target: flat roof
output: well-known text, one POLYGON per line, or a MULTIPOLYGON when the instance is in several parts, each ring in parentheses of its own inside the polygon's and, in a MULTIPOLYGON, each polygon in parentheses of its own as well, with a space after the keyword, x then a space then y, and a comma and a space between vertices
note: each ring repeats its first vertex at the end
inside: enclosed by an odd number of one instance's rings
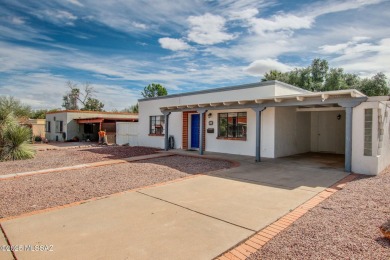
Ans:
POLYGON ((320 92, 314 92, 281 96, 275 96, 264 98, 249 100, 227 100, 222 102, 208 103, 200 103, 184 105, 160 107, 160 111, 173 112, 194 109, 213 109, 240 108, 262 106, 266 107, 285 106, 296 106, 308 104, 313 105, 320 105, 331 104, 339 102, 351 100, 367 100, 367 96, 355 89, 346 89, 348 90, 343 90, 320 92))
POLYGON ((163 99, 186 96, 211 93, 228 91, 235 90, 245 89, 259 87, 275 85, 279 85, 282 86, 305 93, 312 93, 312 92, 292 85, 282 82, 275 80, 271 80, 273 81, 267 81, 247 84, 232 86, 215 88, 196 91, 187 92, 175 94, 170 94, 170 95, 147 98, 138 99, 139 102, 146 101, 162 99, 163 99))
POLYGON ((138 118, 111 118, 97 117, 95 118, 81 118, 75 119, 79 124, 86 123, 102 123, 106 121, 110 121, 127 122, 134 122, 138 121, 138 118))
POLYGON ((95 114, 101 114, 118 115, 131 115, 138 116, 138 113, 119 112, 113 112, 99 111, 95 111, 77 110, 58 110, 60 111, 56 111, 45 113, 48 114, 65 113, 74 113, 95 114))

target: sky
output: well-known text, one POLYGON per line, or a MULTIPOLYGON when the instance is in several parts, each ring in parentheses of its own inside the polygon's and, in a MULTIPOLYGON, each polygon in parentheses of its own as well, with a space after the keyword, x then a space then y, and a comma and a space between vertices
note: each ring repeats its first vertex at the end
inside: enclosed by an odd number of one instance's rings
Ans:
POLYGON ((359 0, 317 1, 289 0, 285 1, 261 0, 181 0, 177 1, 155 0, 108 0, 104 1, 84 0, 48 0, 44 1, 0 0, 0 95, 14 96, 35 109, 61 108, 63 95, 68 91, 66 82, 70 80, 82 87, 88 81, 96 91, 95 97, 103 101, 105 110, 120 110, 136 103, 144 87, 151 83, 159 83, 166 87, 169 94, 250 83, 259 82, 263 74, 271 69, 286 71, 296 67, 307 67, 314 58, 327 59, 331 67, 343 67, 345 71, 367 77, 383 71, 390 79, 390 0, 359 0))

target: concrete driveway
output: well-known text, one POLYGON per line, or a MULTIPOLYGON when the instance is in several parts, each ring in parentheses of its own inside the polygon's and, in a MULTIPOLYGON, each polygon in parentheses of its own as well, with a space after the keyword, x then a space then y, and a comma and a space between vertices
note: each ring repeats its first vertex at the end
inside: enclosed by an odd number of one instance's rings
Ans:
MULTIPOLYGON (((12 245, 46 245, 53 251, 47 252, 37 252, 21 251, 15 252, 18 259, 190 259, 212 259, 279 218, 347 175, 335 160, 312 156, 302 157, 292 157, 267 161, 255 164, 252 158, 240 156, 229 156, 241 162, 240 167, 222 171, 213 175, 201 176, 169 184, 111 196, 106 198, 76 206, 6 221, 1 224, 9 240, 12 245)), ((0 251, 0 258, 5 253, 0 251)))

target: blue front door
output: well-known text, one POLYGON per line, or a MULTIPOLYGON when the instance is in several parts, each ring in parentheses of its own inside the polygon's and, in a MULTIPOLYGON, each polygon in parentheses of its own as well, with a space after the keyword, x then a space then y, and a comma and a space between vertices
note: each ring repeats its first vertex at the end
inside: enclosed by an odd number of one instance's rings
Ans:
POLYGON ((198 114, 192 114, 191 117, 191 148, 199 148, 199 143, 200 125, 200 115, 198 114))

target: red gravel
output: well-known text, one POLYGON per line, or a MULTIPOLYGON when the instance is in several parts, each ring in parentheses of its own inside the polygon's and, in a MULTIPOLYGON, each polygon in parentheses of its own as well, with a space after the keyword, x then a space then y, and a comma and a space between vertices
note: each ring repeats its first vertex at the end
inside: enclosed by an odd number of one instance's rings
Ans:
POLYGON ((84 148, 38 151, 35 158, 27 160, 10 161, 6 162, 0 162, 0 175, 46 169, 62 167, 107 160, 125 158, 144 155, 152 154, 159 150, 154 148, 144 147, 108 146, 110 147, 100 147, 84 148))
POLYGON ((306 214, 286 230, 280 233, 260 250, 251 256, 251 259, 390 259, 390 241, 382 237, 378 227, 390 217, 390 169, 383 174, 375 177, 365 177, 347 184, 344 189, 338 192, 306 214))
POLYGON ((136 188, 185 177, 195 173, 201 173, 230 167, 232 163, 225 161, 218 161, 191 157, 177 156, 171 156, 130 163, 125 163, 107 166, 68 171, 34 175, 0 181, 0 218, 18 215, 36 210, 58 206, 70 203, 111 194, 136 188))

